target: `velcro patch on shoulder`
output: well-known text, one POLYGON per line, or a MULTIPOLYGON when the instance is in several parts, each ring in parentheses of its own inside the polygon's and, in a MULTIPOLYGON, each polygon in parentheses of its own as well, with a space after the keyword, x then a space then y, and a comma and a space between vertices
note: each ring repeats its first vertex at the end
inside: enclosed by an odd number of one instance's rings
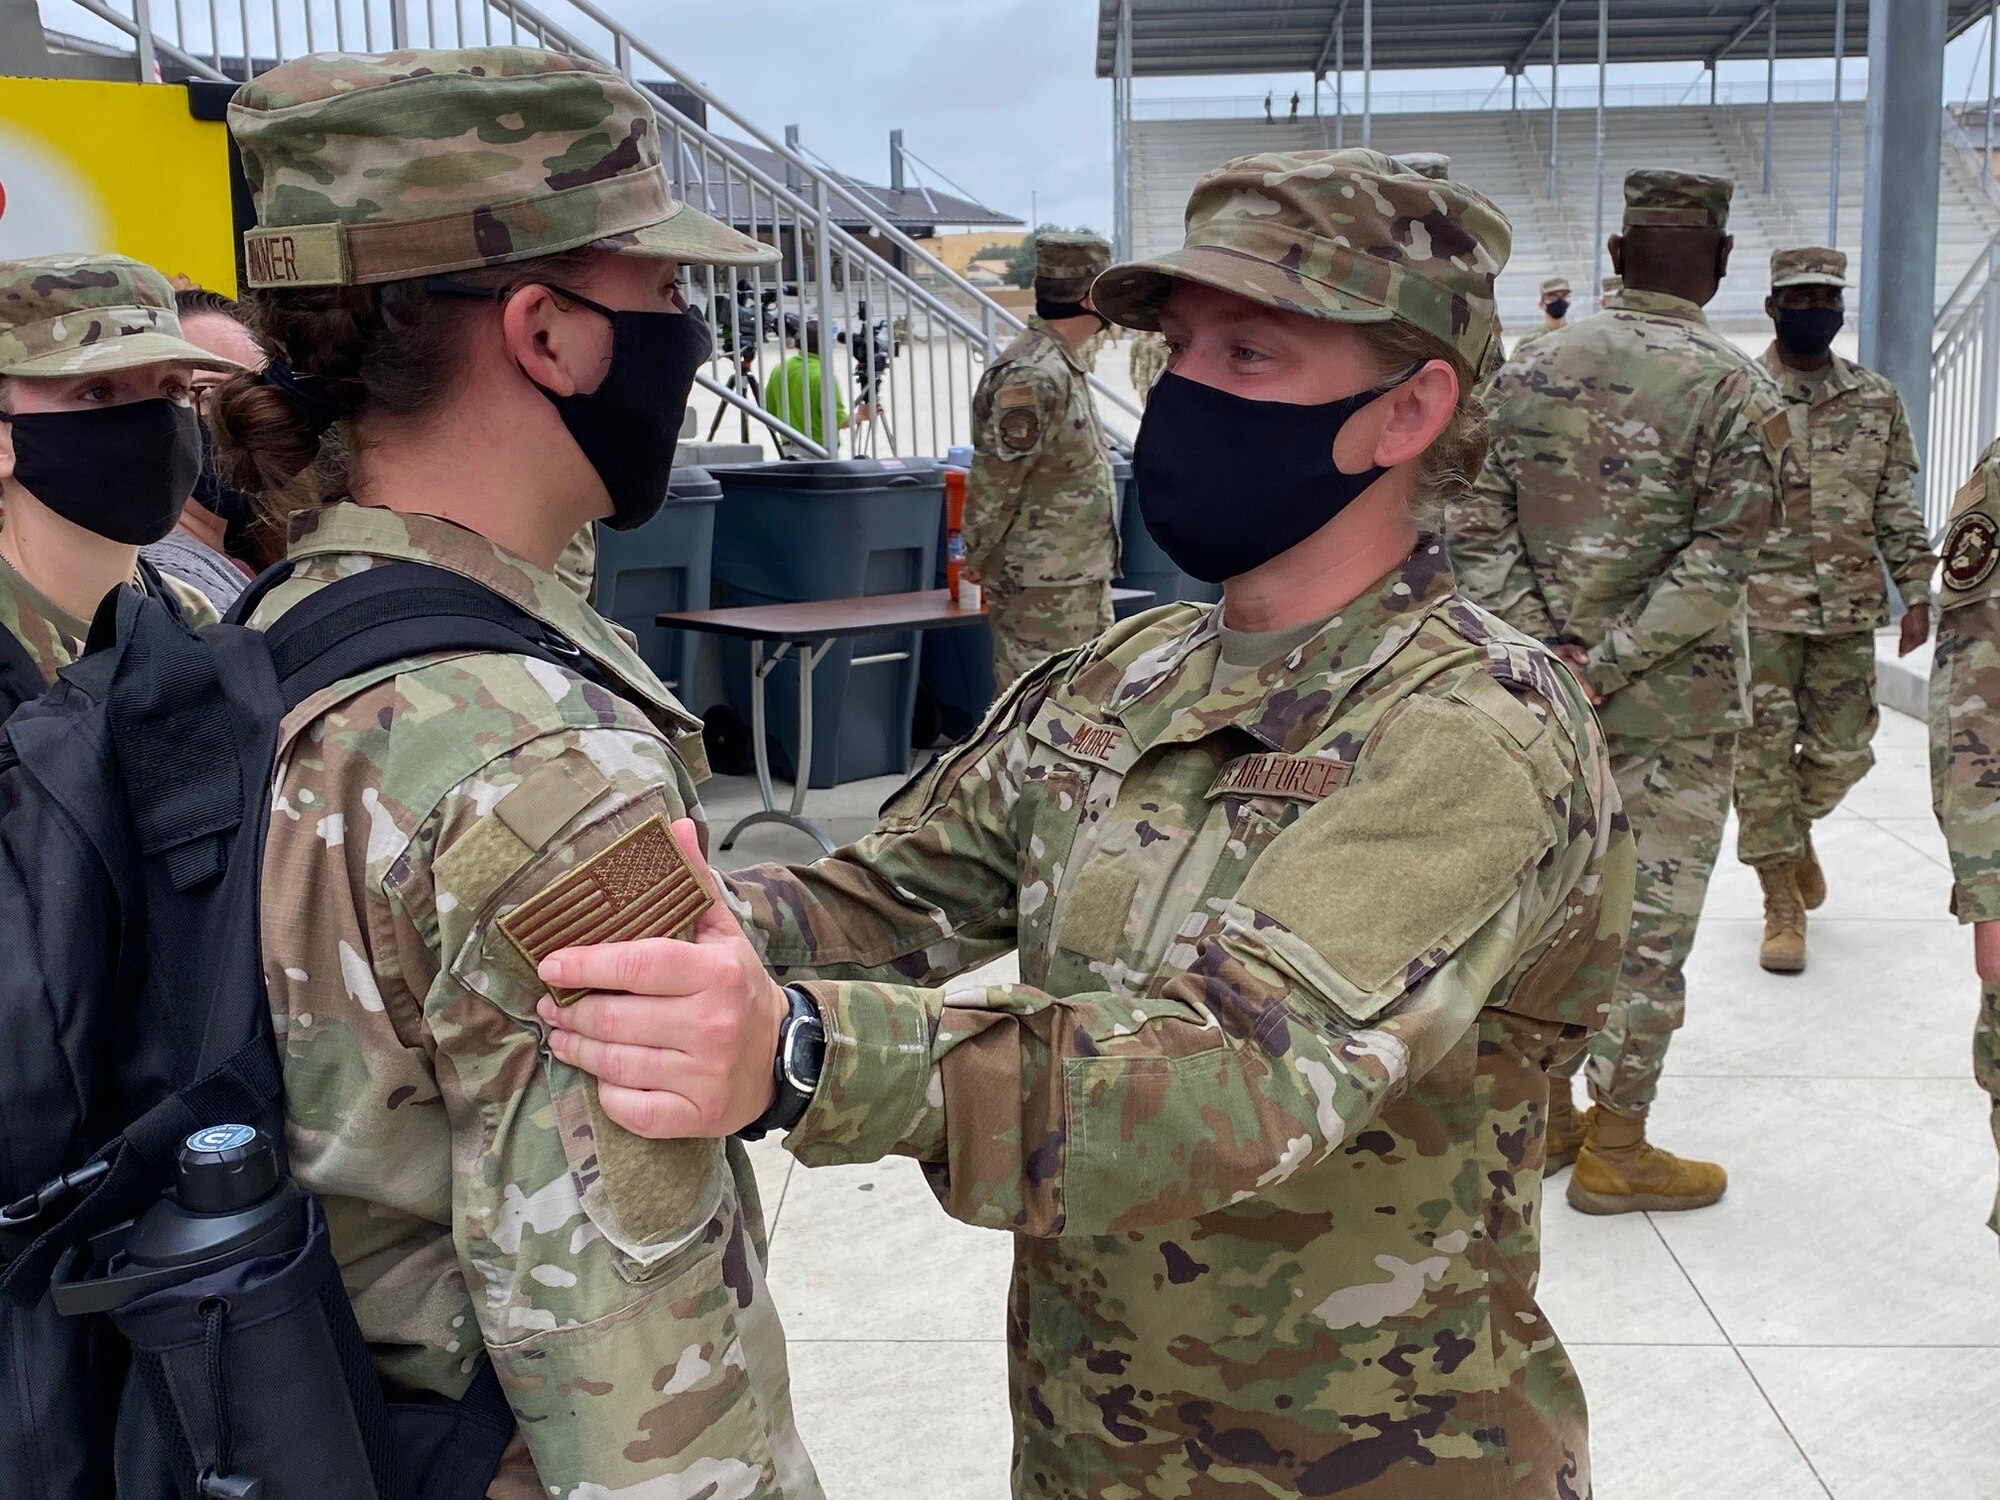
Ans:
POLYGON ((997 394, 995 400, 996 407, 1002 410, 1024 407, 1034 407, 1037 403, 1036 393, 1031 385, 1021 383, 1003 387, 997 394))
MULTIPOLYGON (((654 815, 517 906, 499 921, 501 929, 533 969, 546 956, 566 947, 664 937, 682 938, 714 898, 682 853, 665 819, 654 815)), ((561 1005, 578 998, 582 991, 553 991, 553 998, 561 1005)))
POLYGON ((1974 472, 1970 478, 1955 491, 1949 513, 1950 517, 1955 518, 1963 512, 1976 506, 1984 499, 1986 487, 1986 471, 1983 466, 1974 472))
POLYGON ((569 750, 548 764, 540 767, 494 804, 494 815, 531 848, 540 849, 609 789, 610 783, 581 750, 569 750))
MULTIPOLYGON (((1547 729, 1541 718, 1515 696, 1492 674, 1469 675, 1451 691, 1450 696, 1467 705, 1478 709, 1502 728, 1516 744, 1525 749, 1538 741, 1547 729)), ((1539 693, 1545 691, 1539 683, 1526 684, 1539 693)), ((1507 680, 1520 681, 1517 676, 1507 680)))
POLYGON ((1782 407, 1766 418, 1762 425, 1762 432, 1765 443, 1773 453, 1780 452, 1789 444, 1792 434, 1792 428, 1789 410, 1782 407))
POLYGON ((1221 769, 1206 795, 1211 801, 1228 796, 1263 796, 1315 804, 1349 783, 1354 769, 1353 762, 1332 755, 1259 753, 1228 761, 1221 769))
POLYGON ((1097 723, 1062 703, 1051 700, 1039 705, 1027 723, 1030 736, 1069 759, 1080 760, 1120 772, 1127 770, 1136 759, 1129 734, 1122 726, 1097 723))

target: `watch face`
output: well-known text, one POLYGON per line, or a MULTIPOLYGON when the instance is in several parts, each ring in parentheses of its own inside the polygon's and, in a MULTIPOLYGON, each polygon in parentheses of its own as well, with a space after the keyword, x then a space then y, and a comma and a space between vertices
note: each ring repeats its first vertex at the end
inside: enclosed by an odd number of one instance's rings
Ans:
POLYGON ((786 1070, 791 1082, 808 1093, 815 1089, 823 1069, 825 1040, 823 1024, 816 1017, 801 1020, 791 1028, 786 1055, 786 1070))

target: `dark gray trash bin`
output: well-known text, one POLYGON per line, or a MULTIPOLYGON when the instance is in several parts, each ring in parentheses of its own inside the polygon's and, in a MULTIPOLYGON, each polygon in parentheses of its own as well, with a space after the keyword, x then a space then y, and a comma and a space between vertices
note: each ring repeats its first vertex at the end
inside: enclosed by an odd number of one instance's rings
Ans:
MULTIPOLYGON (((942 468, 933 458, 787 461, 714 470, 724 492, 715 532, 713 601, 717 608, 919 591, 932 587, 944 486, 942 468)), ((912 717, 920 666, 920 632, 898 632, 837 641, 814 669, 814 736, 809 785, 818 789, 872 776, 906 774, 910 766, 912 717)), ((796 668, 789 656, 766 679, 767 724, 774 743, 773 765, 785 776, 794 775, 798 737, 796 668)), ((746 722, 750 716, 749 644, 725 638, 723 658, 727 700, 746 722)))
POLYGON ((616 531, 599 525, 596 607, 600 614, 631 631, 638 640, 640 655, 692 711, 701 711, 696 692, 696 666, 701 638, 693 633, 665 630, 654 622, 661 612, 702 610, 710 607, 710 583, 717 504, 723 493, 722 485, 705 469, 685 466, 672 471, 667 502, 653 520, 631 531, 616 531))
POLYGON ((1217 602, 1222 596, 1221 585, 1202 582, 1180 570, 1159 547, 1146 529, 1137 498, 1137 488, 1128 459, 1113 455, 1113 469, 1120 489, 1122 574, 1116 581, 1116 587, 1149 590, 1154 598, 1119 605, 1116 612, 1122 618, 1175 601, 1217 602))

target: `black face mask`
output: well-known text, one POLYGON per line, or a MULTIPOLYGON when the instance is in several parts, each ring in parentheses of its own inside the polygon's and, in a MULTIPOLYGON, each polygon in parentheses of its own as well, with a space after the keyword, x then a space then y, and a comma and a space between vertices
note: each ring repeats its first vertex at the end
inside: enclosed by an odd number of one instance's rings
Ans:
POLYGON ((1823 307, 1777 308, 1774 319, 1777 338, 1789 351, 1807 358, 1816 358, 1826 353, 1844 323, 1844 309, 1823 307))
POLYGON ((128 545, 146 545, 170 533, 195 483, 200 465, 199 422, 191 408, 165 399, 149 399, 111 407, 62 412, 16 414, 10 418, 16 480, 52 512, 97 535, 128 545))
POLYGON ((191 497, 193 501, 232 526, 248 523, 256 515, 256 503, 254 497, 230 484, 219 472, 212 436, 205 422, 199 422, 198 429, 200 448, 200 466, 191 497))
POLYGON ((710 355, 713 338, 707 322, 693 313, 614 310, 564 288, 550 286, 551 291, 607 318, 613 329, 612 361, 596 390, 560 396, 538 385, 610 495, 614 512, 605 524, 616 530, 631 530, 651 520, 664 504, 680 429, 697 372, 710 355))
POLYGON ((1556 320, 1562 320, 1566 317, 1571 305, 1568 298, 1557 298, 1546 304, 1546 312, 1549 317, 1556 320))
POLYGON ((1250 400, 1165 372, 1153 386, 1135 443, 1133 467, 1141 513, 1150 534, 1177 568, 1202 581, 1219 582, 1246 573, 1310 537, 1388 471, 1379 466, 1351 475, 1338 469, 1331 455, 1335 439, 1352 416, 1400 381, 1317 406, 1250 400))

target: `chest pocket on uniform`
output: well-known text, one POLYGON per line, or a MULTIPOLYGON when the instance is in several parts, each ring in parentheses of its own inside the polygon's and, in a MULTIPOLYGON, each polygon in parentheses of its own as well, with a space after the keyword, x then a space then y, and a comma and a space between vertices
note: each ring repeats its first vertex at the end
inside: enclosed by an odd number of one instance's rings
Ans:
MULTIPOLYGON (((1106 939, 1123 874, 1091 858, 1095 833, 1118 794, 1133 758, 1129 737, 1120 725, 1100 723, 1053 699, 1041 705, 1026 725, 1033 748, 1023 779, 1020 824, 1022 860, 1019 909, 1024 978, 1036 983, 1042 976, 1027 971, 1045 965, 1060 912, 1064 944, 1070 937, 1070 909, 1080 883, 1086 892, 1083 921, 1098 947, 1106 939), (1079 880, 1086 869, 1092 879, 1079 880)), ((1129 889, 1123 903, 1129 909, 1129 889)))

